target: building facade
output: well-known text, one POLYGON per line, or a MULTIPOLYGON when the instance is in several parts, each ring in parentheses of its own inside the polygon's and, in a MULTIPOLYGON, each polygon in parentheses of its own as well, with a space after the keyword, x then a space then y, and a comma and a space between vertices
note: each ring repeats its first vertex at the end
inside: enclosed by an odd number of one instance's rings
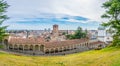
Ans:
POLYGON ((98 29, 98 37, 97 37, 99 41, 100 41, 110 44, 108 43, 112 42, 113 39, 111 34, 110 33, 106 31, 105 27, 100 26, 98 29))
POLYGON ((76 52, 89 50, 92 49, 94 49, 100 46, 103 47, 104 47, 104 42, 98 41, 90 41, 87 39, 86 38, 82 39, 69 40, 56 42, 42 42, 36 39, 25 39, 21 38, 23 39, 17 38, 12 38, 8 40, 7 39, 5 46, 6 44, 6 49, 11 51, 15 51, 20 52, 31 54, 31 53, 38 54, 52 54, 57 53, 61 53, 65 52, 63 53, 74 51, 76 52))

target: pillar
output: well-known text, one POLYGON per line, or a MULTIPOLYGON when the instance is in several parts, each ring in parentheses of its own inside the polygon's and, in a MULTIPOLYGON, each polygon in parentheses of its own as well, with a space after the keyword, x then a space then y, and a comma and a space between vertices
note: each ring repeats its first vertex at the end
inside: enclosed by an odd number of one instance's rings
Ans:
POLYGON ((23 53, 24 51, 24 44, 23 46, 23 53))
POLYGON ((18 47, 18 52, 19 50, 19 45, 17 45, 18 47))
POLYGON ((39 45, 38 51, 40 51, 41 46, 39 44, 38 47, 39 45))
POLYGON ((7 44, 6 49, 9 50, 9 45, 8 46, 7 44))
POLYGON ((35 51, 35 46, 33 44, 33 51, 35 51))
POLYGON ((12 50, 14 50, 14 45, 12 45, 12 50))

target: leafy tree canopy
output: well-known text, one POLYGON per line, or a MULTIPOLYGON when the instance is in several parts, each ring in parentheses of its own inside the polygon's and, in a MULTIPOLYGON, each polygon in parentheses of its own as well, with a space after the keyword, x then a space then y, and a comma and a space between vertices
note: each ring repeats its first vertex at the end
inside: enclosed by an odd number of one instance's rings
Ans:
POLYGON ((76 33, 72 35, 70 34, 71 35, 66 35, 67 39, 77 39, 86 38, 87 32, 82 30, 81 26, 80 28, 79 26, 75 32, 76 33))
POLYGON ((7 1, 1 0, 0 1, 0 41, 6 36, 8 35, 6 34, 5 29, 8 27, 6 26, 2 26, 2 23, 6 20, 8 19, 7 15, 5 15, 6 9, 10 6, 5 2, 7 1))
POLYGON ((114 39, 112 43, 112 46, 118 46, 119 45, 120 47, 120 0, 110 0, 106 1, 105 4, 104 2, 102 7, 106 9, 105 15, 104 13, 102 16, 102 18, 105 18, 109 20, 108 22, 104 22, 102 25, 110 29, 108 29, 109 31, 109 32, 113 34, 113 39, 114 39))

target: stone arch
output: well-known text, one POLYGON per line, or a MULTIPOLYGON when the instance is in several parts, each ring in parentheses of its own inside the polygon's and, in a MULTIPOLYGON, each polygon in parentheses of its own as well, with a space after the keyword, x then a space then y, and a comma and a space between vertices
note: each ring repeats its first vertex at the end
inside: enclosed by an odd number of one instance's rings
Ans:
POLYGON ((66 47, 64 47, 63 50, 66 51, 66 47))
POLYGON ((18 50, 19 49, 18 45, 15 44, 14 46, 14 50, 18 50))
POLYGON ((35 51, 39 51, 39 45, 35 45, 35 51))
POLYGON ((32 45, 30 45, 30 50, 33 50, 34 46, 32 45))
POLYGON ((24 50, 29 50, 29 46, 27 45, 25 45, 24 48, 24 50))
POLYGON ((45 52, 47 55, 49 53, 49 49, 46 49, 45 52))
POLYGON ((62 47, 60 47, 59 50, 61 53, 63 51, 62 47))
POLYGON ((51 49, 51 53, 54 53, 54 49, 51 49))
POLYGON ((9 49, 13 49, 13 45, 11 44, 9 44, 9 49))
POLYGON ((67 51, 71 49, 70 48, 68 45, 66 48, 67 51))
POLYGON ((23 45, 19 45, 19 50, 23 50, 23 45))
POLYGON ((89 46, 89 43, 87 41, 87 46, 89 46))
POLYGON ((55 48, 55 49, 56 54, 59 50, 58 48, 55 48))
POLYGON ((44 51, 44 45, 40 45, 40 51, 44 51))
POLYGON ((8 40, 6 38, 4 41, 5 46, 6 45, 8 45, 8 40))

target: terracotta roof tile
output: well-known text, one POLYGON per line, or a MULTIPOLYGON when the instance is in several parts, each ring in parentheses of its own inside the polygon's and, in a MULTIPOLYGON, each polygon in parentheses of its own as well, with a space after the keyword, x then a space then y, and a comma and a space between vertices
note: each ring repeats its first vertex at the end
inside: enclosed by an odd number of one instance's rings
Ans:
POLYGON ((64 45, 64 47, 69 45, 78 44, 82 43, 87 41, 87 39, 77 39, 73 40, 69 40, 56 42, 46 42, 45 45, 46 48, 49 48, 54 47, 52 48, 57 47, 63 47, 64 45))
MULTIPOLYGON (((45 41, 41 39, 37 39, 29 38, 31 39, 21 38, 11 38, 9 42, 11 44, 45 44, 43 45, 47 48, 50 48, 63 47, 72 45, 77 44, 83 43, 88 41, 88 39, 79 39, 69 40, 63 41, 49 42, 43 42, 45 41)), ((98 44, 103 43, 105 42, 97 41, 95 42, 90 43, 93 44, 98 44)))

